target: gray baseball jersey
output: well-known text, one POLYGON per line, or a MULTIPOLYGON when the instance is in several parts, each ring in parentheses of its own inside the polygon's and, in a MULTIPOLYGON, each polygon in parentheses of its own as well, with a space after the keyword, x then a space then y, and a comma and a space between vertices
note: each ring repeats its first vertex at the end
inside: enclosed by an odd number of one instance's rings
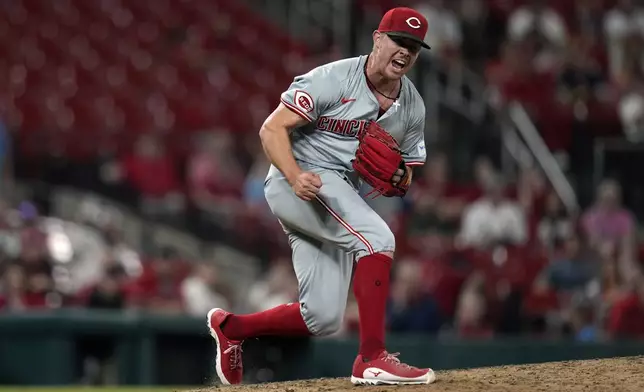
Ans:
POLYGON ((281 172, 272 165, 265 184, 265 195, 273 214, 277 216, 288 237, 292 249, 294 268, 299 284, 299 299, 303 318, 312 334, 323 335, 333 333, 341 326, 354 263, 365 255, 395 251, 395 237, 385 222, 359 195, 360 181, 350 165, 358 145, 356 134, 371 120, 377 120, 401 145, 405 161, 410 165, 423 164, 426 158, 424 139, 425 108, 422 99, 413 85, 407 78, 403 78, 400 96, 386 112, 379 117, 380 105, 367 84, 364 68, 367 55, 326 64, 296 78, 287 91, 282 94, 281 103, 310 122, 306 125, 292 131, 290 136, 294 155, 303 170, 314 172, 321 177, 322 186, 315 200, 308 202, 298 198, 281 172))
POLYGON ((364 72, 367 56, 360 56, 326 64, 296 78, 287 91, 282 94, 281 102, 290 109, 308 121, 307 125, 291 132, 291 140, 296 160, 333 170, 352 170, 350 161, 354 158, 358 143, 356 136, 358 131, 365 127, 369 120, 375 120, 400 143, 405 161, 411 165, 424 163, 426 156, 424 137, 425 113, 424 102, 414 86, 407 77, 403 77, 402 86, 399 97, 385 114, 378 118, 380 108, 378 102, 368 86, 364 72))

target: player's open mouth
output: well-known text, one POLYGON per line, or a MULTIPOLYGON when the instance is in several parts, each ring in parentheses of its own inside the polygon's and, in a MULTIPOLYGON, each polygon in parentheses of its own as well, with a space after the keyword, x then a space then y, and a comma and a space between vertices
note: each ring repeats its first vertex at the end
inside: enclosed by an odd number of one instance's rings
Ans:
POLYGON ((406 66, 406 62, 402 60, 392 60, 392 66, 397 70, 402 70, 406 66))

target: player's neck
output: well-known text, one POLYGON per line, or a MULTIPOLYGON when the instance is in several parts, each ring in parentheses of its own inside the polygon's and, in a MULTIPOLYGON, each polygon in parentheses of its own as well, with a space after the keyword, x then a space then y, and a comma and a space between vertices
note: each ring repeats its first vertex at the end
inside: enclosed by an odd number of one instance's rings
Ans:
POLYGON ((371 85, 379 91, 383 91, 398 93, 394 90, 398 88, 400 81, 397 79, 387 79, 377 68, 374 63, 374 59, 373 55, 370 55, 367 62, 366 69, 366 76, 371 85))

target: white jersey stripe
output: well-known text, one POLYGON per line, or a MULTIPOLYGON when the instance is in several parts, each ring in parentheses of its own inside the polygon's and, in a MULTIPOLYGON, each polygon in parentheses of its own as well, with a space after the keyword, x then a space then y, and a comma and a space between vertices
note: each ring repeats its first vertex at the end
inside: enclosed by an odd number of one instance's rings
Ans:
POLYGON ((310 117, 305 113, 294 105, 290 103, 283 99, 281 99, 281 102, 288 108, 306 120, 310 122, 314 120, 310 117))

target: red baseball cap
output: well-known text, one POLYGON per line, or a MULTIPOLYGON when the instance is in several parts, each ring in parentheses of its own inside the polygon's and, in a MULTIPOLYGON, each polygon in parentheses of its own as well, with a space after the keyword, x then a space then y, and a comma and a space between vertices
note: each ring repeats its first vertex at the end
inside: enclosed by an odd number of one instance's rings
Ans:
POLYGON ((386 12, 379 25, 377 30, 390 36, 407 38, 417 42, 423 47, 429 49, 431 48, 424 42, 428 27, 428 23, 425 17, 415 10, 405 7, 397 7, 386 12))

